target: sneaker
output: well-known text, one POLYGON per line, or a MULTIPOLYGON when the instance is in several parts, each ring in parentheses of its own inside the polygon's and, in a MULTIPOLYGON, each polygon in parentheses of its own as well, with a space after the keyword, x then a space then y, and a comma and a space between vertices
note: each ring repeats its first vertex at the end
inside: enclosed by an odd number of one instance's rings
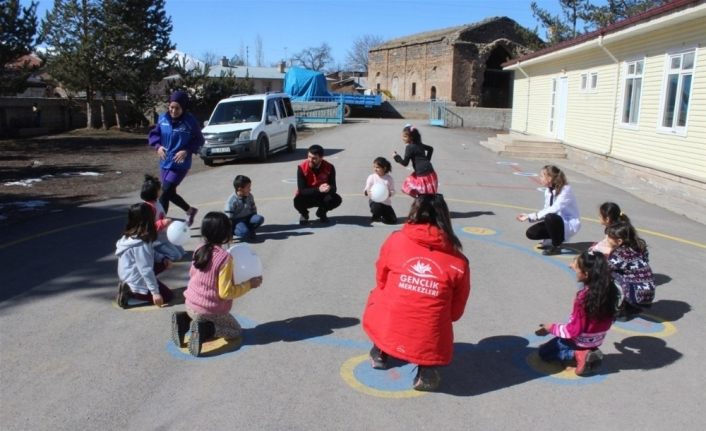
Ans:
POLYGON ((542 255, 547 256, 560 255, 562 251, 560 246, 552 246, 548 248, 543 250, 542 255))
POLYGON ((214 333, 214 326, 212 322, 206 321, 200 321, 192 320, 190 327, 191 332, 188 349, 191 355, 197 357, 201 356, 201 350, 203 342, 213 337, 214 333))
POLYGON ((575 374, 578 376, 587 376, 595 374, 601 366, 603 358, 602 352, 598 349, 592 349, 588 350, 575 350, 575 357, 576 363, 575 374))
POLYGON ((440 385, 441 378, 438 369, 434 367, 418 366, 418 370, 413 385, 413 389, 420 391, 435 391, 440 385))
POLYGON ((316 215, 321 223, 328 223, 329 221, 328 217, 327 216, 327 212, 320 209, 318 211, 317 209, 316 215))
POLYGON ((541 250, 545 250, 550 248, 552 247, 552 243, 551 240, 546 240, 546 239, 544 240, 538 244, 537 248, 541 250))
POLYGON ((184 337, 189 328, 191 320, 187 313, 182 311, 183 312, 172 312, 172 325, 171 330, 172 340, 177 347, 181 348, 184 343, 184 337))
POLYGON ((131 295, 131 291, 127 283, 120 281, 118 287, 118 292, 116 298, 117 305, 121 308, 124 309, 128 308, 128 300, 131 295))
POLYGON ((187 226, 191 227, 194 221, 196 215, 198 211, 198 209, 194 207, 190 207, 186 212, 187 216, 187 223, 186 221, 187 226))
POLYGON ((386 369, 387 365, 388 355, 382 351, 376 346, 373 346, 370 351, 370 355, 372 368, 377 369, 386 369))
POLYGON ((306 215, 300 215, 299 222, 300 225, 308 225, 309 223, 309 218, 308 214, 306 215))

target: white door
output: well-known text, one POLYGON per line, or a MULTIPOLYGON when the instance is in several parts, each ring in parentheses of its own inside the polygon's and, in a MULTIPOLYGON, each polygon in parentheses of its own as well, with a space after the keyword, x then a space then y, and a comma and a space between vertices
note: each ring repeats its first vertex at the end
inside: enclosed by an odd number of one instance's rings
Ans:
POLYGON ((555 137, 561 140, 565 139, 564 138, 568 91, 568 81, 567 77, 561 77, 557 79, 556 94, 556 99, 554 114, 555 112, 555 119, 554 123, 555 127, 555 137))

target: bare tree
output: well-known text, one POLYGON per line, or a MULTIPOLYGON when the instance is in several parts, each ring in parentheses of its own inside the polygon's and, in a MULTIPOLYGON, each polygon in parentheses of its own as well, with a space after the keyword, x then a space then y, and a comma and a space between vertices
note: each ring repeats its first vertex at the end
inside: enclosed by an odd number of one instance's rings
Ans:
POLYGON ((220 63, 221 57, 215 53, 211 51, 205 51, 201 56, 200 60, 205 64, 210 66, 219 65, 220 63))
POLYGON ((347 68, 352 71, 368 72, 368 54, 371 49, 385 42, 381 36, 367 34, 369 35, 364 35, 354 40, 352 48, 347 53, 347 68))
POLYGON ((264 65, 263 40, 260 34, 257 34, 255 41, 255 58, 256 66, 259 67, 265 66, 264 65))
POLYGON ((244 66, 245 62, 243 58, 239 55, 238 54, 234 54, 229 60, 229 65, 234 66, 244 66))
POLYGON ((293 55, 291 59, 291 63, 309 69, 319 71, 324 69, 327 64, 333 61, 331 54, 331 48, 325 41, 321 46, 317 47, 306 48, 300 52, 293 55))

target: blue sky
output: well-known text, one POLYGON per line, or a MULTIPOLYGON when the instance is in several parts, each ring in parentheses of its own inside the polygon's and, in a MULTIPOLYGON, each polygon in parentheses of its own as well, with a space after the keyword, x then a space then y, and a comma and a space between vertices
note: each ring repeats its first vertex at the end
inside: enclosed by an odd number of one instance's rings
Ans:
MULTIPOLYGON (((364 35, 375 35, 387 40, 417 33, 476 22, 491 16, 508 16, 529 29, 538 25, 530 10, 530 0, 290 0, 166 0, 166 9, 173 22, 172 40, 179 50, 201 59, 207 53, 230 57, 241 52, 241 47, 248 47, 250 64, 255 65, 255 39, 260 35, 266 65, 270 65, 306 48, 318 46, 325 42, 331 46, 335 62, 345 66, 347 52, 352 48, 354 40, 364 35)), ((53 0, 39 0, 38 18, 42 19, 53 4, 53 0)), ((541 7, 554 11, 558 10, 558 0, 536 0, 541 7)), ((22 5, 29 4, 29 0, 21 0, 22 5)))

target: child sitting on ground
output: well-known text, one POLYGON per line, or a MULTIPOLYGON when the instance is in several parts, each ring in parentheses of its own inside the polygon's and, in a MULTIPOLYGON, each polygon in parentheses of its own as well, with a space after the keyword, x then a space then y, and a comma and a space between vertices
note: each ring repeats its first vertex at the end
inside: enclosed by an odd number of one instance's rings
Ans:
POLYGON ((118 258, 118 275, 120 280, 116 299, 118 306, 124 309, 128 307, 128 299, 133 298, 150 302, 157 306, 161 306, 171 301, 173 294, 169 288, 157 279, 156 275, 171 266, 171 261, 160 253, 155 252, 153 244, 157 237, 154 214, 151 208, 145 203, 139 203, 131 206, 128 211, 128 221, 121 238, 117 241, 115 254, 118 258))
POLYGON ((254 277, 240 284, 234 283, 233 260, 231 254, 220 246, 232 240, 232 226, 227 216, 219 212, 209 212, 202 221, 201 234, 205 243, 194 252, 188 285, 184 293, 186 312, 174 312, 172 316, 172 339, 178 347, 182 346, 186 332, 190 329, 189 352, 194 356, 200 356, 203 342, 213 337, 224 337, 229 344, 242 344, 242 328, 230 311, 234 300, 262 284, 262 276, 254 277))
POLYGON ((643 307, 649 307, 654 300, 655 292, 654 276, 649 263, 649 255, 646 242, 639 237, 635 229, 629 222, 620 221, 607 226, 606 231, 609 245, 612 251, 608 257, 608 262, 614 280, 620 289, 623 298, 620 304, 617 319, 623 321, 628 320, 641 312, 643 307))
POLYGON ((583 287, 575 296, 572 312, 567 323, 543 323, 534 334, 543 336, 551 333, 555 338, 541 345, 538 352, 541 359, 545 361, 569 361, 573 359, 576 363, 575 375, 584 376, 595 373, 602 363, 603 355, 599 348, 612 324, 619 296, 604 255, 596 251, 585 251, 574 260, 571 266, 575 272, 578 281, 583 283, 583 287))
POLYGON ((226 202, 224 211, 228 216, 233 227, 233 235, 238 238, 248 242, 256 238, 255 230, 264 223, 264 217, 258 214, 254 198, 251 192, 252 182, 247 176, 241 175, 237 175, 233 181, 234 193, 231 194, 226 202))
MULTIPOLYGON (((606 227, 618 221, 630 223, 630 219, 624 214, 616 203, 610 202, 604 202, 599 208, 600 222, 602 226, 606 227)), ((612 249, 609 244, 608 237, 606 234, 603 239, 590 247, 591 250, 599 251, 607 256, 611 253, 612 249)))
POLYGON ((370 196, 371 190, 374 185, 379 184, 383 185, 388 191, 388 196, 383 202, 377 202, 370 199, 369 204, 372 217, 371 222, 381 221, 386 224, 393 224, 397 223, 397 217, 391 205, 391 197, 394 193, 394 180, 390 174, 391 170, 391 163, 383 157, 377 157, 373 163, 374 173, 369 175, 366 181, 364 192, 364 196, 370 196))
POLYGON ((155 251, 165 256, 171 261, 178 261, 185 255, 185 250, 180 246, 171 243, 167 236, 167 229, 173 219, 166 217, 165 212, 161 204, 158 200, 161 193, 161 182, 156 177, 146 174, 142 185, 140 197, 144 202, 150 206, 155 216, 155 227, 157 231, 157 239, 154 243, 154 247, 155 251))

